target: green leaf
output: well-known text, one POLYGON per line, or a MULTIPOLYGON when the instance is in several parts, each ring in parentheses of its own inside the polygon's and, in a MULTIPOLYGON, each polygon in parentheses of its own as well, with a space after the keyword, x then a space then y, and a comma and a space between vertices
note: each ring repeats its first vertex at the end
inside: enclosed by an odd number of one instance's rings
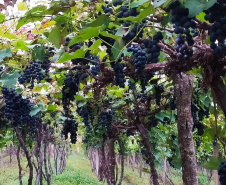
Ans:
POLYGON ((156 114, 155 115, 156 118, 162 121, 163 121, 163 120, 165 117, 170 118, 170 116, 164 111, 162 111, 156 114))
POLYGON ((50 42, 56 46, 58 49, 60 47, 61 33, 59 27, 57 27, 57 26, 53 28, 50 33, 48 38, 50 42))
POLYGON ((58 62, 58 63, 62 63, 68 61, 72 59, 80 58, 84 58, 85 57, 85 53, 87 52, 83 51, 85 50, 80 49, 76 50, 76 52, 68 53, 64 53, 60 58, 58 62))
POLYGON ((75 100, 79 100, 77 101, 81 100, 86 101, 86 98, 85 98, 80 95, 76 95, 74 96, 75 100))
POLYGON ((138 6, 150 1, 151 0, 139 0, 141 1, 137 1, 130 4, 130 8, 133 8, 138 7, 138 6))
POLYGON ((203 1, 201 0, 189 0, 185 2, 184 6, 189 9, 189 17, 193 17, 199 14, 205 10, 212 6, 216 3, 216 0, 210 0, 207 2, 203 3, 203 1))
POLYGON ((100 27, 88 27, 90 28, 86 28, 86 29, 79 32, 79 34, 74 37, 70 42, 69 46, 70 46, 79 42, 81 42, 87 40, 91 38, 96 37, 99 35, 100 27))
POLYGON ((166 2, 168 0, 154 0, 154 8, 156 8, 160 6, 166 2))
POLYGON ((136 21, 139 22, 141 21, 148 16, 154 12, 154 7, 150 5, 149 6, 149 7, 141 11, 141 13, 136 17, 136 21))
POLYGON ((125 44, 123 40, 122 39, 121 37, 120 39, 116 40, 111 50, 113 55, 113 60, 117 60, 121 52, 121 51, 123 48, 125 44))
POLYGON ((30 112, 30 116, 33 116, 37 114, 38 112, 43 111, 44 111, 44 103, 40 102, 38 103, 37 104, 37 105, 32 107, 30 112))
POLYGON ((56 111, 57 105, 55 105, 49 104, 47 110, 50 111, 56 111))
POLYGON ((12 53, 10 49, 2 49, 4 50, 0 50, 0 62, 1 62, 7 57, 12 57, 12 53))
POLYGON ((42 15, 45 15, 46 6, 42 5, 40 6, 38 6, 33 8, 27 12, 26 12, 25 16, 20 18, 18 21, 17 27, 16 28, 17 30, 24 25, 31 22, 40 21, 44 18, 43 17, 42 15))
MULTIPOLYGON (((120 35, 120 36, 109 34, 108 32, 104 31, 103 31, 99 33, 103 36, 108 37, 115 39, 115 40, 121 38, 119 37, 123 35, 120 35)), ((119 27, 119 29, 120 29, 120 28, 119 27)))
POLYGON ((97 19, 90 23, 85 26, 84 28, 91 27, 98 27, 103 25, 108 26, 108 25, 110 22, 110 17, 104 14, 100 15, 97 19))
POLYGON ((4 22, 5 18, 5 15, 0 13, 0 23, 4 22))
POLYGON ((202 20, 202 22, 206 20, 204 18, 206 14, 203 12, 202 12, 195 17, 198 18, 201 22, 202 20))
POLYGON ((222 162, 226 160, 222 158, 218 158, 211 156, 207 162, 203 162, 205 163, 202 165, 203 168, 213 170, 217 170, 219 167, 221 163, 222 162))
POLYGON ((18 40, 14 42, 13 41, 13 45, 14 45, 16 49, 26 50, 30 50, 29 49, 26 44, 28 43, 24 43, 26 42, 22 40, 18 40))
POLYGON ((10 88, 14 88, 16 84, 17 80, 20 75, 18 72, 19 71, 15 71, 13 74, 5 73, 4 73, 0 79, 0 82, 4 84, 3 85, 10 88))
POLYGON ((44 47, 42 46, 35 46, 34 48, 35 54, 37 58, 38 59, 42 61, 43 61, 45 56, 44 47))

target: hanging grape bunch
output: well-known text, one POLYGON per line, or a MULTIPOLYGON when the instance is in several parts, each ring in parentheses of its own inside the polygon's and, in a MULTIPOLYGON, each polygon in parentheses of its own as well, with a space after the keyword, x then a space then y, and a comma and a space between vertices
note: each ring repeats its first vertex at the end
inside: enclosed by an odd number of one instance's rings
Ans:
POLYGON ((206 14, 204 18, 211 23, 213 23, 209 30, 208 31, 209 37, 210 35, 210 40, 212 43, 210 47, 218 57, 222 57, 225 55, 226 49, 225 38, 226 40, 226 2, 218 0, 212 7, 205 11, 204 11, 206 14))
POLYGON ((109 6, 109 1, 105 1, 105 5, 102 5, 102 8, 104 12, 104 13, 108 14, 106 13, 111 13, 113 10, 111 6, 110 4, 109 6))
POLYGON ((71 135, 70 137, 72 145, 73 144, 75 144, 77 140, 77 136, 78 124, 73 118, 73 116, 68 116, 66 120, 64 121, 63 130, 62 132, 65 137, 66 140, 68 137, 68 133, 72 134, 71 135))
POLYGON ((179 59, 184 59, 186 60, 193 56, 193 51, 191 47, 192 45, 193 47, 194 43, 193 37, 198 35, 198 31, 194 30, 196 27, 196 23, 193 19, 188 17, 189 13, 189 9, 187 8, 182 7, 180 2, 179 1, 175 1, 170 3, 168 9, 167 7, 166 12, 170 12, 170 10, 172 14, 171 21, 173 24, 174 29, 174 33, 179 34, 176 39, 176 49, 178 53, 177 55, 179 59))
POLYGON ((125 64, 123 63, 118 62, 115 64, 112 63, 112 66, 114 70, 115 78, 116 85, 117 85, 122 88, 126 87, 125 86, 125 84, 124 84, 126 80, 125 79, 125 74, 123 70, 125 66, 125 64))
POLYGON ((106 129, 106 133, 109 138, 112 138, 113 136, 112 123, 114 111, 107 111, 105 112, 101 112, 98 116, 98 125, 99 125, 105 128, 106 129))
POLYGON ((145 39, 142 41, 146 50, 147 56, 147 63, 158 63, 159 61, 159 57, 161 49, 161 48, 158 44, 163 38, 162 32, 157 32, 153 37, 152 39, 145 39))
POLYGON ((220 178, 219 180, 220 180, 221 185, 225 185, 226 183, 226 161, 225 161, 223 162, 222 162, 218 170, 218 174, 220 178))
POLYGON ((32 60, 28 66, 27 66, 23 72, 23 73, 19 78, 18 80, 20 84, 29 83, 32 85, 29 88, 33 89, 35 80, 39 83, 44 79, 45 75, 42 73, 41 62, 37 60, 33 61, 32 60))
POLYGON ((5 100, 5 104, 4 109, 6 118, 11 121, 15 126, 24 124, 25 123, 29 123, 30 120, 31 122, 31 116, 29 115, 31 110, 32 104, 31 104, 29 99, 28 98, 24 99, 21 94, 17 94, 15 90, 10 88, 2 87, 1 91, 5 100))

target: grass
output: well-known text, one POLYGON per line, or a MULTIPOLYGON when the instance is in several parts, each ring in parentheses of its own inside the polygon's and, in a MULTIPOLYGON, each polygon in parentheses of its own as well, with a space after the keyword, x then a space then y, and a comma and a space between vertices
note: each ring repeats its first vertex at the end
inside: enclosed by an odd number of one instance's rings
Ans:
MULTIPOLYGON (((66 169, 63 173, 53 177, 52 185, 104 185, 108 183, 104 182, 99 182, 94 172, 91 171, 90 163, 88 159, 84 154, 80 153, 74 153, 70 155, 67 161, 66 169)), ((0 185, 19 185, 18 174, 18 170, 16 158, 14 158, 11 168, 8 164, 7 158, 4 168, 0 168, 0 185)), ((142 173, 142 178, 140 178, 137 170, 133 170, 127 167, 125 167, 124 179, 122 185, 149 185, 149 174, 145 173, 142 173)), ((179 170, 172 170, 172 180, 175 185, 182 185, 181 174, 179 170)), ((26 172, 26 163, 25 159, 22 160, 23 174, 23 184, 27 185, 28 175, 28 169, 26 172)), ((200 185, 207 184, 207 177, 200 173, 199 176, 200 185)), ((43 184, 46 185, 46 183, 43 184)))

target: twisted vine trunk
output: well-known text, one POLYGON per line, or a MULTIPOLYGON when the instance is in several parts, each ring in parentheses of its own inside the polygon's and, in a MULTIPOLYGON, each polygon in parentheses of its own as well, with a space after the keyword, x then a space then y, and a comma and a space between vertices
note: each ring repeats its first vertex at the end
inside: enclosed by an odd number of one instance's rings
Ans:
POLYGON ((152 180, 154 185, 159 185, 158 179, 158 175, 156 170, 155 168, 154 157, 152 153, 150 140, 149 139, 148 132, 144 126, 143 124, 139 123, 136 125, 139 131, 143 141, 143 143, 147 151, 149 160, 150 161, 149 166, 150 164, 151 172, 152 180))
POLYGON ((29 172, 28 185, 32 185, 33 173, 33 167, 31 159, 31 156, 26 146, 26 144, 21 135, 18 127, 15 127, 14 129, 16 133, 16 135, 19 141, 20 145, 24 151, 28 164, 29 170, 29 172))
POLYGON ((107 179, 108 185, 114 185, 116 184, 115 179, 115 157, 114 144, 115 140, 114 138, 109 140, 108 153, 108 177, 107 179))
POLYGON ((186 185, 198 185, 197 170, 197 166, 196 157, 193 139, 192 135, 193 121, 191 111, 191 105, 193 90, 193 76, 185 74, 186 73, 180 73, 182 74, 177 74, 173 76, 173 81, 176 99, 177 101, 177 116, 178 138, 180 151, 181 155, 182 165, 182 174, 183 184, 186 185))

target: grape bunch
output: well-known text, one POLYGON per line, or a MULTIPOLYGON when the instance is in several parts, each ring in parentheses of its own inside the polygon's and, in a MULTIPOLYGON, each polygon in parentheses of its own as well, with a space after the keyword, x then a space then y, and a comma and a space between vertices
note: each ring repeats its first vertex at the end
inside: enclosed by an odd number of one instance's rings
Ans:
POLYGON ((50 51, 49 53, 48 51, 45 55, 43 62, 41 63, 41 67, 45 72, 45 76, 47 77, 46 80, 47 82, 51 82, 52 80, 49 76, 50 67, 51 65, 51 60, 50 62, 49 58, 51 55, 50 51))
POLYGON ((131 46, 133 47, 128 47, 127 50, 129 52, 133 52, 133 60, 135 69, 135 73, 141 72, 145 67, 146 63, 147 65, 146 51, 137 46, 131 46))
POLYGON ((142 22, 144 23, 139 24, 136 22, 131 30, 126 33, 127 34, 123 36, 123 41, 124 39, 125 43, 129 43, 130 41, 135 40, 139 38, 142 38, 143 36, 143 29, 145 26, 145 22, 147 21, 142 22))
POLYGON ((39 84, 45 77, 45 76, 42 72, 41 64, 40 61, 36 60, 35 61, 31 61, 29 65, 27 66, 23 72, 23 73, 18 79, 18 80, 20 84, 24 84, 25 82, 27 83, 31 83, 30 89, 33 89, 34 85, 34 81, 37 80, 39 84))
POLYGON ((86 128, 86 132, 88 133, 90 132, 93 119, 92 119, 93 117, 89 109, 85 106, 84 106, 80 108, 77 108, 77 113, 83 118, 83 122, 86 128), (90 121, 92 122, 89 122, 90 121))
POLYGON ((116 85, 117 85, 122 88, 126 87, 125 86, 125 84, 124 84, 126 80, 125 79, 125 74, 123 70, 125 66, 125 64, 123 63, 118 62, 114 64, 112 62, 112 66, 114 70, 115 78, 116 85))
POLYGON ((226 51, 226 46, 225 42, 226 36, 226 2, 218 0, 214 5, 207 10, 204 11, 206 14, 204 18, 211 23, 213 23, 209 30, 208 31, 209 37, 210 35, 210 40, 212 44, 210 46, 212 50, 213 48, 214 53, 219 57, 223 57, 225 55, 226 51))
POLYGON ((190 34, 190 32, 189 28, 193 28, 193 30, 196 26, 196 25, 195 21, 191 18, 188 17, 189 13, 189 9, 187 8, 182 7, 180 2, 178 1, 174 1, 172 2, 171 2, 166 10, 166 12, 170 12, 171 10, 172 14, 171 21, 174 25, 174 32, 177 34, 190 34))
POLYGON ((221 162, 221 163, 218 169, 218 174, 220 178, 219 178, 221 185, 225 185, 226 183, 226 161, 225 161, 221 162))
POLYGON ((153 37, 152 39, 145 39, 142 41, 144 45, 145 49, 146 47, 147 57, 147 63, 158 63, 159 59, 158 59, 160 54, 161 48, 158 44, 163 38, 163 36, 161 32, 157 32, 153 37))
POLYGON ((77 124, 75 120, 73 117, 74 116, 68 115, 66 120, 64 121, 63 128, 63 132, 62 130, 64 137, 65 135, 65 139, 69 138, 68 137, 68 133, 70 133, 71 134, 70 139, 71 139, 71 143, 75 144, 77 140, 78 122, 77 124))
POLYGON ((3 86, 1 90, 5 101, 4 111, 5 113, 5 117, 9 120, 16 126, 21 125, 25 123, 29 123, 31 120, 31 116, 29 115, 31 110, 32 104, 31 104, 29 99, 28 98, 24 99, 21 94, 17 94, 14 89, 4 87, 3 86))
MULTIPOLYGON (((125 18, 131 16, 132 16, 136 17, 139 13, 136 8, 130 8, 129 10, 129 3, 127 2, 123 4, 125 5, 120 7, 120 12, 119 12, 117 17, 119 18, 123 18, 123 17, 125 18)), ((113 4, 114 6, 121 5, 122 5, 121 2, 122 1, 114 1, 113 4)))
POLYGON ((90 72, 95 76, 97 76, 99 74, 100 70, 100 68, 98 64, 94 64, 96 65, 92 66, 90 72))
POLYGON ((116 6, 124 4, 123 3, 123 1, 121 0, 114 0, 113 2, 113 6, 116 6))
POLYGON ((142 73, 138 76, 138 77, 141 83, 140 86, 141 84, 141 93, 144 93, 146 89, 146 85, 147 86, 150 79, 154 77, 154 73, 150 72, 144 72, 142 73))
POLYGON ((160 105, 160 104, 163 91, 164 93, 164 89, 163 85, 156 85, 154 86, 155 90, 155 97, 156 103, 159 107, 160 105))
POLYGON ((63 107, 67 115, 69 113, 68 110, 69 110, 68 107, 70 103, 70 101, 73 101, 74 99, 74 95, 79 92, 79 84, 80 80, 79 78, 81 74, 81 72, 77 71, 79 72, 72 73, 74 72, 68 72, 70 73, 66 74, 66 77, 64 81, 64 85, 62 89, 62 97, 63 107))
POLYGON ((113 116, 114 112, 110 111, 105 111, 107 112, 101 112, 98 116, 98 125, 99 125, 105 128, 106 129, 106 133, 109 138, 112 138, 113 137, 113 133, 112 124, 113 116))
POLYGON ((179 34, 176 39, 176 49, 178 53, 177 52, 177 57, 180 59, 184 59, 186 60, 193 56, 193 52, 192 48, 190 48, 188 47, 194 44, 194 41, 190 39, 190 40, 188 39, 192 36, 191 35, 189 36, 185 36, 187 37, 183 36, 185 35, 179 34), (186 44, 186 40, 187 38, 187 42, 186 44))
POLYGON ((205 126, 204 125, 201 121, 203 121, 198 119, 198 113, 197 115, 198 111, 198 108, 193 104, 192 103, 191 108, 192 116, 194 124, 193 127, 193 131, 196 127, 197 131, 197 133, 199 136, 203 135, 205 126))
POLYGON ((170 97, 170 103, 169 101, 170 107, 171 110, 175 110, 176 108, 176 97, 174 96, 172 97, 170 97))
POLYGON ((108 5, 109 3, 110 2, 106 1, 105 2, 106 5, 102 5, 102 10, 103 8, 104 13, 111 13, 113 10, 111 6, 112 5, 108 5))

